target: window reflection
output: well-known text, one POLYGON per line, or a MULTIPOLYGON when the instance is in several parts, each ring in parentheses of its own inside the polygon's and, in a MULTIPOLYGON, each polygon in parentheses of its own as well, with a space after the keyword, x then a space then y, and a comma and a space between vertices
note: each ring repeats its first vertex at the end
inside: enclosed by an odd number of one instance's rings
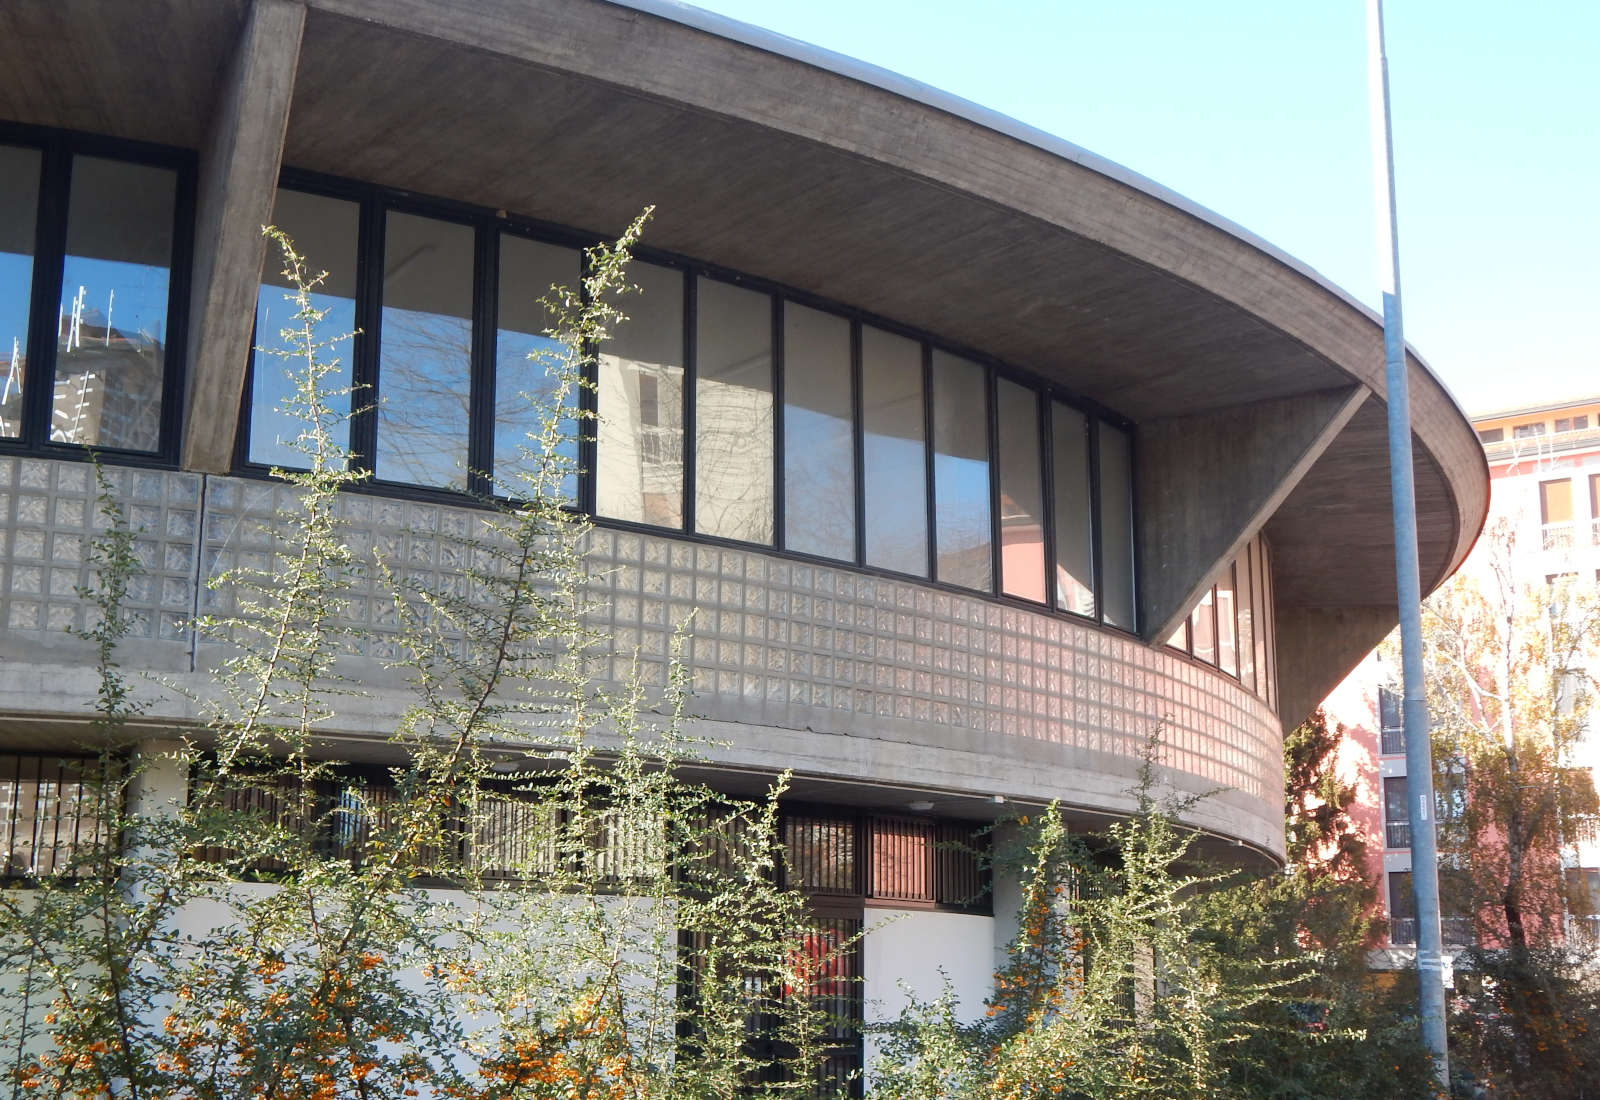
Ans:
MULTIPOLYGON (((289 376, 303 365, 265 352, 288 349, 281 331, 295 324, 293 303, 276 248, 269 246, 257 303, 255 340, 258 350, 254 358, 248 452, 250 462, 281 467, 305 467, 310 459, 293 445, 303 428, 302 418, 282 411, 295 392, 289 376)), ((312 258, 313 270, 329 273, 311 298, 312 307, 327 312, 319 340, 354 333, 359 207, 354 202, 289 190, 278 191, 271 222, 289 236, 302 254, 312 258)), ((352 345, 348 341, 321 353, 340 362, 336 370, 323 378, 323 399, 336 415, 348 414, 350 402, 349 388, 352 345)), ((349 449, 349 420, 341 420, 333 426, 333 441, 341 448, 349 449)))
POLYGON ((773 442, 772 301, 769 295, 703 278, 697 282, 695 465, 695 529, 702 533, 744 541, 771 544, 773 537, 773 442))
POLYGON ((377 478, 434 487, 465 488, 467 440, 471 356, 474 231, 468 226, 390 211, 386 219, 379 376, 378 440, 374 468, 377 478))
POLYGON ((1255 636, 1253 590, 1253 559, 1255 555, 1255 546, 1249 543, 1236 562, 1236 584, 1237 590, 1239 635, 1237 645, 1240 679, 1252 692, 1257 690, 1255 655, 1255 636))
POLYGON ((935 519, 938 580, 984 591, 992 589, 991 506, 988 449, 988 422, 984 369, 977 364, 937 350, 933 354, 935 519))
MULTIPOLYGON (((561 344, 544 333, 553 321, 542 301, 556 285, 577 288, 581 273, 578 251, 510 235, 500 236, 498 300, 495 362, 494 473, 497 491, 512 496, 527 496, 534 490, 539 458, 538 434, 541 430, 540 415, 553 399, 555 382, 550 373, 560 370, 561 344)), ((553 488, 567 501, 577 501, 578 421, 571 415, 561 417, 563 439, 557 452, 567 470, 553 488)), ((580 396, 576 390, 566 395, 565 408, 576 409, 580 396)))
POLYGON ((57 352, 50 436, 53 441, 152 452, 159 447, 168 317, 168 288, 177 175, 170 169, 77 155, 73 160, 57 339, 57 352))
POLYGON ((1198 659, 1211 664, 1217 664, 1216 644, 1215 591, 1214 587, 1206 590, 1190 617, 1191 629, 1192 653, 1198 659))
POLYGON ((1089 456, 1089 425, 1085 415, 1058 401, 1052 407, 1053 510, 1055 529, 1055 581, 1057 607, 1075 613, 1092 617, 1096 612, 1094 588, 1093 518, 1089 456))
POLYGON ((790 550, 846 561, 855 557, 855 485, 849 324, 844 318, 785 302, 783 333, 784 360, 785 546, 790 550))
POLYGON ((622 302, 631 319, 619 325, 603 348, 599 363, 596 496, 597 512, 603 516, 667 527, 682 527, 683 419, 683 275, 675 270, 637 262, 630 267, 629 278, 641 291, 622 302))
POLYGON ((866 548, 866 564, 919 576, 927 576, 926 462, 921 347, 917 342, 867 326, 862 326, 862 359, 866 548))
POLYGON ((0 368, 6 373, 0 403, 0 436, 15 438, 21 436, 22 405, 31 301, 36 212, 38 203, 41 156, 38 150, 0 146, 0 368))
POLYGON ((1129 630, 1136 629, 1134 578, 1134 553, 1132 501, 1132 441, 1127 432, 1102 422, 1099 431, 1100 454, 1099 458, 1104 600, 1104 618, 1107 623, 1129 630))
POLYGON ((1234 566, 1230 563, 1223 571, 1217 582, 1216 589, 1218 667, 1223 671, 1236 677, 1239 673, 1237 623, 1236 585, 1234 579, 1234 566))
POLYGON ((1039 398, 1035 392, 1001 378, 997 383, 998 421, 1002 428, 998 441, 1000 469, 1000 511, 1002 589, 1007 594, 1042 603, 1046 600, 1044 509, 1039 430, 1039 398))

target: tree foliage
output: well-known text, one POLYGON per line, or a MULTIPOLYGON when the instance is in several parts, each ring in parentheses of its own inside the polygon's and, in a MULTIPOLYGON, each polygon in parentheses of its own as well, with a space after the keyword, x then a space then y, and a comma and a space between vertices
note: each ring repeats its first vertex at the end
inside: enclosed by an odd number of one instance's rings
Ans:
POLYGON ((780 994, 804 986, 806 913, 799 895, 778 888, 774 798, 738 803, 675 777, 694 750, 682 737, 683 673, 675 664, 665 685, 605 687, 595 670, 582 519, 566 509, 559 488, 571 472, 567 435, 593 349, 622 316, 628 256, 643 219, 615 245, 590 250, 584 286, 553 291, 551 401, 538 409, 518 482, 453 549, 462 568, 442 590, 416 583, 399 562, 359 548, 343 525, 344 489, 361 480, 342 448, 328 384, 338 367, 312 296, 322 278, 277 234, 298 312, 285 334, 304 469, 273 472, 293 490, 293 506, 278 519, 271 561, 223 572, 198 629, 219 645, 215 689, 193 700, 204 722, 157 751, 134 725, 137 698, 117 666, 133 536, 107 488, 96 550, 98 622, 86 633, 100 658, 99 763, 84 779, 104 835, 27 890, 0 893, 0 961, 17 980, 0 988, 0 1029, 14 1045, 13 1094, 158 1100, 328 1100, 422 1095, 474 1100, 724 1097, 811 1091, 824 1020, 811 998, 780 994), (356 579, 374 572, 386 578, 414 696, 389 735, 389 767, 367 780, 351 777, 329 735, 363 697, 348 606, 356 579), (140 793, 174 775, 189 794, 157 804, 140 793), (758 1013, 778 1046, 759 1051, 746 1040, 758 1013), (680 936, 699 946, 680 967, 680 936))
POLYGON ((1460 879, 1467 895, 1456 902, 1477 920, 1480 940, 1522 950, 1560 937, 1564 887, 1560 858, 1561 847, 1575 842, 1580 825, 1600 811, 1590 772, 1574 766, 1573 753, 1590 718, 1595 685, 1593 668, 1600 653, 1600 600, 1592 583, 1566 578, 1527 577, 1518 573, 1515 528, 1503 519, 1490 527, 1476 556, 1483 568, 1461 573, 1426 602, 1423 619, 1429 708, 1432 722, 1437 786, 1449 787, 1451 773, 1465 769, 1465 786, 1458 807, 1459 829, 1441 836, 1442 857, 1466 872, 1460 879))

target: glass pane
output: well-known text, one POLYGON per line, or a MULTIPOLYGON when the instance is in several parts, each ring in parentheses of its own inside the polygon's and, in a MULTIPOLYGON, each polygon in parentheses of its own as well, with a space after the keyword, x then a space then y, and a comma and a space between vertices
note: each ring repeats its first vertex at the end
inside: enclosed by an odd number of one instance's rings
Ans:
POLYGON ((176 174, 168 169, 78 155, 73 159, 66 246, 61 292, 50 438, 55 441, 152 452, 159 447, 176 174))
MULTIPOLYGON (((542 302, 555 284, 576 288, 581 276, 580 255, 577 250, 502 234, 500 244, 495 378, 494 473, 497 492, 516 497, 529 497, 537 490, 540 414, 555 397, 551 372, 560 373, 561 344, 544 334, 554 321, 542 302)), ((568 470, 558 483, 547 486, 544 492, 557 492, 566 501, 577 501, 577 418, 565 415, 561 421, 564 437, 557 450, 568 470)), ((576 388, 565 397, 565 407, 575 410, 580 396, 576 388)))
POLYGON ((1191 614, 1190 620, 1193 656, 1209 664, 1216 665, 1217 661, 1214 606, 1215 588, 1207 590, 1191 614))
POLYGON ((1402 777, 1384 777, 1383 782, 1384 804, 1384 816, 1386 821, 1391 823, 1408 822, 1409 818, 1407 795, 1407 778, 1402 777))
POLYGON ((1004 593, 1042 603, 1047 599, 1044 534, 1044 510, 1037 393, 1002 378, 997 384, 1000 478, 1001 568, 1004 593))
POLYGON ((1216 599, 1218 638, 1218 664, 1222 672, 1238 676, 1237 623, 1237 608, 1235 596, 1234 568, 1231 562, 1223 571, 1216 586, 1216 599))
POLYGON ((1053 508, 1056 568, 1056 604, 1061 609, 1088 616, 1095 615, 1093 552, 1093 516, 1089 454, 1089 434, 1087 418, 1075 409, 1058 402, 1052 405, 1053 508))
POLYGON ((1272 576, 1272 556, 1269 548, 1263 541, 1260 545, 1260 580, 1262 597, 1258 609, 1260 632, 1264 638, 1264 658, 1260 663, 1264 679, 1265 697, 1270 708, 1276 712, 1278 705, 1278 695, 1276 679, 1277 659, 1275 648, 1275 588, 1272 576))
POLYGON ((386 218, 379 374, 378 438, 374 470, 379 479, 436 487, 466 487, 474 278, 474 232, 471 227, 392 211, 386 218))
POLYGON ((1104 577, 1103 601, 1105 622, 1129 630, 1135 629, 1135 577, 1132 502, 1132 443, 1129 434, 1102 421, 1099 432, 1102 550, 1104 577))
POLYGON ((1257 690, 1255 666, 1255 638, 1252 567, 1254 544, 1248 544, 1244 552, 1236 561, 1236 597, 1239 603, 1238 615, 1239 633, 1237 645, 1240 678, 1243 684, 1252 691, 1257 690))
MULTIPOLYGON (((305 425, 282 410, 294 391, 288 377, 304 369, 301 363, 269 353, 288 349, 281 330, 294 325, 294 311, 277 246, 269 245, 257 302, 248 457, 251 462, 282 467, 305 467, 310 460, 292 445, 305 425)), ((326 270, 328 274, 312 297, 313 307, 328 311, 317 338, 324 340, 354 332, 359 218, 359 206, 356 202, 288 190, 278 191, 271 223, 289 235, 314 272, 326 270)), ((330 391, 349 389, 352 342, 346 341, 321 353, 340 360, 338 369, 323 379, 324 401, 341 415, 349 411, 349 393, 333 396, 330 391)), ((346 450, 349 445, 349 421, 338 422, 333 441, 346 450)))
POLYGON ((785 302, 783 334, 784 361, 785 547, 790 550, 846 561, 855 560, 855 483, 849 322, 843 318, 785 302))
POLYGON ((1189 651, 1189 621, 1186 617, 1175 628, 1166 641, 1166 646, 1185 652, 1189 651))
POLYGON ((988 449, 988 422, 984 372, 981 366, 937 350, 933 353, 935 518, 936 580, 985 591, 992 589, 991 506, 988 449))
POLYGON ((926 462, 923 395, 920 345, 913 341, 864 325, 862 331, 866 564, 919 576, 927 576, 926 462))
POLYGON ((769 295, 703 278, 697 282, 695 462, 695 529, 701 533, 744 541, 770 544, 773 539, 774 473, 772 335, 772 300, 769 295))
POLYGON ((0 405, 0 437, 15 438, 21 435, 22 397, 28 339, 36 213, 38 204, 41 155, 38 150, 0 146, 0 360, 4 361, 5 379, 0 405))
POLYGON ((630 268, 630 280, 641 289, 621 302, 630 319, 618 326, 601 350, 598 385, 597 512, 604 516, 667 527, 682 527, 683 421, 683 275, 676 270, 635 262, 630 268))
POLYGON ((1259 537, 1252 544, 1253 615, 1252 619, 1255 637, 1255 661, 1258 695, 1271 705, 1267 656, 1267 618, 1270 612, 1266 599, 1266 561, 1264 545, 1259 537))

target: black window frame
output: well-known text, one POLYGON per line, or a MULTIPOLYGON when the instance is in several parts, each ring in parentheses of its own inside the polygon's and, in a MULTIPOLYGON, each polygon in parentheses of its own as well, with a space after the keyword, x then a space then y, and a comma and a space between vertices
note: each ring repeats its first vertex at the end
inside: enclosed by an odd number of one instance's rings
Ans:
MULTIPOLYGON (((579 440, 578 495, 570 507, 608 528, 662 534, 712 546, 769 551, 823 567, 842 567, 871 576, 910 580, 936 589, 1058 615, 1137 638, 1139 623, 1120 627, 1106 621, 1098 439, 1103 424, 1127 432, 1130 438, 1130 507, 1134 545, 1141 538, 1138 493, 1140 451, 1137 425, 1126 417, 1047 378, 958 343, 830 299, 668 251, 640 245, 632 253, 641 262, 679 270, 684 274, 683 505, 679 526, 665 527, 595 514, 596 433, 586 429, 579 440), (1004 594, 998 538, 990 539, 994 561, 987 590, 940 582, 932 576, 937 522, 932 507, 933 434, 925 430, 923 443, 928 471, 927 541, 930 576, 902 573, 866 563, 861 338, 865 325, 918 342, 924 365, 924 424, 933 416, 928 367, 934 348, 977 364, 984 371, 992 528, 998 525, 999 486, 995 386, 1001 376, 1036 393, 1040 402, 1039 445, 1047 551, 1052 546, 1058 521, 1051 489, 1051 407, 1058 401, 1084 414, 1088 424, 1095 611, 1087 616, 1061 606, 1047 575, 1045 602, 1004 594), (750 543, 694 531, 695 338, 697 281, 708 278, 768 295, 773 303, 774 529, 771 543, 750 543), (782 420, 785 384, 782 314, 789 303, 845 319, 850 327, 855 489, 856 549, 851 561, 788 549, 783 512, 785 445, 782 420)), ((378 368, 381 340, 382 251, 385 215, 391 210, 472 226, 476 235, 467 481, 462 491, 369 478, 353 490, 404 499, 457 504, 485 503, 495 495, 492 469, 499 233, 581 250, 608 241, 607 235, 448 199, 442 199, 288 166, 281 170, 278 187, 358 203, 360 224, 355 292, 356 333, 349 355, 353 383, 362 387, 350 429, 354 469, 368 471, 376 450, 378 418, 370 413, 382 393, 378 368)), ((266 477, 271 467, 249 460, 255 356, 252 350, 242 391, 233 467, 241 476, 266 477)), ((582 411, 594 412, 593 375, 579 398, 582 411)), ((1132 581, 1137 619, 1139 580, 1136 560, 1132 581)), ((311 251, 315 243, 296 242, 311 251)))
POLYGON ((98 134, 0 122, 0 144, 35 149, 42 154, 28 310, 28 331, 21 436, 0 441, 0 453, 42 455, 54 458, 85 460, 93 456, 127 466, 175 468, 179 461, 186 392, 190 296, 193 271, 198 157, 195 151, 98 134), (150 451, 53 441, 49 438, 57 357, 58 315, 68 227, 72 161, 77 155, 171 170, 175 177, 171 246, 168 265, 166 339, 163 348, 161 406, 157 446, 150 451))
MULTIPOLYGON (((11 780, 0 779, 0 786, 10 785, 17 792, 24 784, 23 761, 31 761, 34 765, 33 785, 36 792, 43 783, 52 781, 44 775, 45 766, 52 763, 57 767, 54 782, 60 783, 68 765, 81 765, 87 768, 100 767, 103 758, 88 753, 17 750, 0 754, 0 759, 14 763, 17 775, 11 780)), ((14 870, 15 839, 20 821, 20 799, 6 810, 0 831, 9 841, 0 860, 0 887, 12 889, 32 887, 53 877, 63 881, 79 881, 83 876, 61 873, 54 868, 46 874, 19 873, 14 870)), ((93 816, 78 812, 73 815, 73 835, 69 859, 75 862, 93 856, 93 839, 80 841, 82 824, 93 816)), ((105 832, 100 842, 120 851, 120 837, 113 833, 114 822, 100 822, 95 828, 105 832)), ((62 818, 59 792, 54 801, 56 823, 52 835, 59 841, 62 818)), ((109 763, 114 767, 122 766, 114 756, 109 763)))

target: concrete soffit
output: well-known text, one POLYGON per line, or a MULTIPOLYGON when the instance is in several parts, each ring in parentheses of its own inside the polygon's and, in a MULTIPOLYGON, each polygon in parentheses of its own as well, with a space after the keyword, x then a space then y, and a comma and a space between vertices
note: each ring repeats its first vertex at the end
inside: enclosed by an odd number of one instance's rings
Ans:
POLYGON ((1240 553, 1370 396, 1365 386, 1355 386, 1242 404, 1204 413, 1147 420, 1139 425, 1137 489, 1140 508, 1140 620, 1147 643, 1168 637, 1212 582, 1218 570, 1240 553))
POLYGON ((271 219, 306 17, 306 6, 295 0, 253 0, 231 59, 220 77, 215 110, 200 160, 196 215, 196 246, 191 294, 182 464, 185 469, 224 474, 231 466, 255 313, 254 304, 268 245, 259 228, 271 219))

